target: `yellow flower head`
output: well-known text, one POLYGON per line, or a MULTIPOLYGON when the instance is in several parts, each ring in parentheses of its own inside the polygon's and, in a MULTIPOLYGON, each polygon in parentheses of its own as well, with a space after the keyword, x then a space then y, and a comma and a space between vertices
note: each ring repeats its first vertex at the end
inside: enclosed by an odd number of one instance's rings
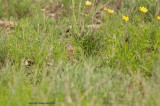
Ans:
POLYGON ((114 12, 114 10, 109 9, 106 11, 110 14, 113 14, 114 12))
POLYGON ((86 0, 85 5, 89 7, 92 5, 92 2, 88 1, 87 2, 86 0))
POLYGON ((122 20, 127 21, 129 21, 129 17, 127 16, 122 16, 122 20))
POLYGON ((157 16, 157 20, 160 20, 160 16, 157 16))
POLYGON ((103 10, 106 11, 109 9, 105 7, 104 6, 103 10))
POLYGON ((140 7, 139 10, 140 12, 144 13, 148 12, 148 9, 145 7, 140 7))

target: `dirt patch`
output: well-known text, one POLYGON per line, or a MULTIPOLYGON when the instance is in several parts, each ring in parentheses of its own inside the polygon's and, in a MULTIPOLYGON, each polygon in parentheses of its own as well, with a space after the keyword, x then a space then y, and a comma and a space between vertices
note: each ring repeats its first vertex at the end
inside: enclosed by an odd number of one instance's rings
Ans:
POLYGON ((59 2, 53 2, 55 3, 52 2, 50 3, 48 4, 50 5, 48 5, 43 9, 42 10, 46 15, 55 19, 59 19, 63 17, 61 16, 64 16, 63 4, 62 4, 59 2))
POLYGON ((0 20, 0 27, 14 27, 15 25, 15 23, 11 21, 4 21, 0 20))

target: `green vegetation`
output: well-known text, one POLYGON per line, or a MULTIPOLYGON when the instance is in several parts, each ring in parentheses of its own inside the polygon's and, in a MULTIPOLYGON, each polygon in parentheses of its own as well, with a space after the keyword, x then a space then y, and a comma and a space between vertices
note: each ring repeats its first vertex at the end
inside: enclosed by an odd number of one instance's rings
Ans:
POLYGON ((49 105, 62 106, 117 106, 160 106, 160 83, 159 61, 160 53, 160 19, 157 18, 160 14, 158 0, 126 0, 122 5, 120 9, 115 9, 114 5, 117 0, 110 1, 105 7, 114 11, 113 13, 102 10, 100 10, 106 2, 106 0, 101 1, 97 6, 93 7, 94 0, 91 0, 92 4, 91 6, 85 6, 85 0, 0 0, 0 21, 0 105, 5 106, 25 106, 36 105, 37 102, 46 103, 53 102, 49 105), (148 8, 146 13, 139 11, 139 7, 144 7, 148 8), (14 23, 14 26, 6 25, 9 21, 14 23), (128 20, 122 20, 122 16, 125 16, 129 18, 128 20))

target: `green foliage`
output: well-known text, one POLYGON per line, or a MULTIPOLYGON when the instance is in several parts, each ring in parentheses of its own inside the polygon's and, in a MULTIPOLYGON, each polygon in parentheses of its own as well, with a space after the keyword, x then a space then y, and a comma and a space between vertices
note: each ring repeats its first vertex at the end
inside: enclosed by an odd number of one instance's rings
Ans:
POLYGON ((1 15, 0 13, 0 18, 5 18, 3 17, 11 18, 13 17, 22 18, 22 17, 34 15, 37 11, 36 12, 37 8, 35 7, 38 7, 34 4, 33 0, 0 0, 0 11, 1 15))
POLYGON ((5 106, 6 105, 10 105, 14 106, 21 105, 27 106, 32 102, 54 102, 54 105, 61 105, 63 104, 73 106, 77 104, 81 106, 87 106, 92 104, 92 106, 107 105, 121 105, 125 106, 140 105, 155 105, 159 104, 160 95, 159 92, 160 87, 158 83, 160 79, 158 71, 154 71, 155 75, 149 79, 144 77, 139 73, 131 73, 131 75, 126 75, 119 70, 118 71, 107 67, 108 66, 96 68, 99 62, 91 60, 93 61, 89 61, 88 60, 89 64, 85 62, 79 65, 75 64, 67 63, 59 63, 51 67, 45 66, 45 65, 40 68, 25 69, 25 67, 19 67, 19 71, 15 71, 13 66, 9 64, 1 71, 0 78, 0 103, 5 106), (41 73, 37 72, 41 71, 41 73))
MULTIPOLYGON (((50 15, 56 15, 56 13, 50 14, 41 10, 48 6, 52 6, 57 0, 38 0, 0 0, 0 18, 5 20, 11 18, 12 21, 16 20, 14 27, 10 28, 6 26, 4 27, 0 26, 0 77, 0 105, 4 106, 9 105, 15 106, 20 105, 27 106, 32 102, 54 102, 55 106, 65 105, 74 106, 78 105, 83 106, 122 105, 126 106, 141 105, 149 106, 152 105, 159 105, 160 96, 159 92, 160 86, 158 82, 160 81, 159 71, 160 43, 160 21, 155 18, 155 13, 158 13, 155 7, 157 1, 153 0, 148 1, 146 0, 126 0, 120 10, 115 10, 115 14, 109 14, 105 11, 101 11, 101 17, 99 20, 101 21, 100 28, 91 28, 90 25, 97 25, 93 17, 105 3, 105 0, 100 3, 96 9, 92 7, 85 7, 85 0, 59 0, 59 3, 63 3, 60 11, 65 12, 62 18, 58 19, 54 19, 50 15), (149 11, 146 13, 140 13, 139 8, 141 6, 145 6, 149 11), (122 19, 122 15, 129 16, 129 21, 124 22, 122 19), (71 45, 71 49, 68 50, 67 45, 71 45)), ((113 4, 116 1, 112 0, 106 7, 114 9, 113 4)))

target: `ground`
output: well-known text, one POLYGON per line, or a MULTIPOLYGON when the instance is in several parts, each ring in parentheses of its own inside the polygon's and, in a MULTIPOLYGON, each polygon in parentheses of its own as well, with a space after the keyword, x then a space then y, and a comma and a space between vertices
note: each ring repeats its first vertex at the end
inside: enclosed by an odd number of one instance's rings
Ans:
POLYGON ((125 106, 159 106, 160 102, 160 95, 159 91, 160 87, 160 65, 160 16, 159 1, 151 0, 141 0, 137 1, 133 0, 125 0, 127 1, 116 0, 110 1, 102 0, 98 3, 94 4, 94 0, 87 1, 85 0, 0 0, 0 84, 0 105, 5 106, 26 106, 43 104, 57 106, 117 106, 121 105, 125 106))

